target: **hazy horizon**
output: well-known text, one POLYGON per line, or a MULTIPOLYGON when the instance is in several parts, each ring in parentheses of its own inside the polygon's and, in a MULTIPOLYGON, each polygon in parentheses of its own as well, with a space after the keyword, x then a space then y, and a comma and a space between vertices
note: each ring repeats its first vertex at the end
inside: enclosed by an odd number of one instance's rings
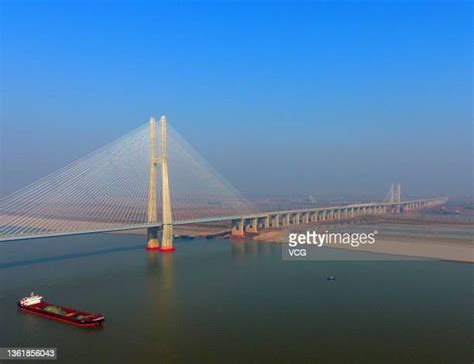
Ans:
POLYGON ((309 196, 333 198, 383 198, 390 183, 402 183, 402 194, 409 196, 439 195, 470 196, 473 188, 472 71, 472 5, 466 2, 450 3, 409 2, 359 3, 325 2, 303 3, 183 3, 179 4, 82 2, 30 2, 2 1, 1 194, 8 194, 56 170, 147 122, 150 116, 166 114, 171 125, 229 181, 246 196, 309 196))

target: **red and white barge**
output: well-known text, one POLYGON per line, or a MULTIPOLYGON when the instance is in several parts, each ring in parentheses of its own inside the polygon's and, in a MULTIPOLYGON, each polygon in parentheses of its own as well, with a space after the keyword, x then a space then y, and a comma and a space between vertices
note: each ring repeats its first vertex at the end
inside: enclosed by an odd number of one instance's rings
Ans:
POLYGON ((17 304, 20 310, 29 313, 60 321, 78 326, 87 327, 99 326, 105 319, 103 315, 81 311, 53 304, 43 301, 43 297, 39 295, 36 295, 32 292, 30 296, 22 298, 17 304))

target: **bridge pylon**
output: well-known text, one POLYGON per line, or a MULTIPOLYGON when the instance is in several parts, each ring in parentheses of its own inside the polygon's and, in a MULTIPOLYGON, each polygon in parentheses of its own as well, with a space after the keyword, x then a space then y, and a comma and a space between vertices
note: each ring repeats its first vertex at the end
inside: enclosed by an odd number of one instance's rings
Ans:
MULTIPOLYGON (((157 223, 157 174, 157 168, 158 160, 156 154, 156 122, 153 116, 150 119, 150 156, 149 179, 148 204, 147 213, 147 223, 157 223)), ((147 229, 147 250, 159 250, 158 231, 158 227, 151 227, 147 229)))
POLYGON ((400 214, 401 210, 401 185, 399 182, 396 186, 395 202, 396 204, 396 213, 399 214, 400 214))
POLYGON ((173 246, 173 225, 170 193, 169 182, 167 156, 167 130, 166 123, 167 125, 166 117, 163 115, 160 120, 161 132, 161 157, 162 191, 162 212, 163 222, 162 239, 160 251, 165 252, 172 252, 176 249, 173 246))
POLYGON ((169 182, 167 156, 167 138, 166 117, 163 115, 160 119, 161 139, 160 160, 158 160, 156 153, 156 121, 154 117, 150 117, 150 158, 149 181, 147 223, 158 223, 157 216, 157 166, 160 161, 161 166, 162 184, 162 237, 161 248, 159 242, 158 237, 159 227, 151 227, 147 229, 147 250, 159 250, 163 252, 171 252, 175 250, 173 246, 173 226, 169 182))
POLYGON ((400 213, 401 211, 401 185, 400 183, 396 184, 396 185, 392 183, 390 186, 389 192, 384 200, 385 203, 389 203, 391 204, 388 208, 390 212, 395 213, 400 213))

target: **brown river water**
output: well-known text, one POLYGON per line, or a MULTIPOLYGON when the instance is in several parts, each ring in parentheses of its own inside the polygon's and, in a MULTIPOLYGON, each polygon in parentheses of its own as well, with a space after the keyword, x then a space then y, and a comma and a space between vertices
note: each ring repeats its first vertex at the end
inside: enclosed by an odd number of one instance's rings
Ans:
POLYGON ((144 250, 144 237, 137 235, 98 234, 63 238, 52 238, 0 244, 0 347, 58 347, 58 363, 424 363, 472 363, 472 264, 424 260, 282 261, 281 245, 242 240, 204 239, 177 241, 175 254, 150 253, 144 250), (33 290, 52 303, 103 314, 107 318, 102 328, 95 329, 80 328, 17 311, 16 301, 33 290), (328 281, 327 276, 334 276, 336 280, 328 281))

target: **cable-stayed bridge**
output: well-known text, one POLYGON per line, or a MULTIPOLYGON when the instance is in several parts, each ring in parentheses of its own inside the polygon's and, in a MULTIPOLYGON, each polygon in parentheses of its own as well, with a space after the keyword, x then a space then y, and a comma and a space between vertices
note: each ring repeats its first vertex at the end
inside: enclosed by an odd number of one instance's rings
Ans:
POLYGON ((374 215, 435 207, 445 203, 448 198, 442 197, 405 201, 400 200, 400 185, 392 186, 384 202, 286 211, 260 211, 221 176, 174 130, 167 125, 166 117, 160 118, 159 139, 157 135, 155 119, 113 142, 20 190, 0 200, 0 241, 5 241, 147 228, 148 234, 148 250, 173 251, 173 226, 222 221, 230 221, 232 225, 232 235, 238 237, 257 232, 263 228, 275 228, 295 224, 348 219, 363 215, 374 215))

